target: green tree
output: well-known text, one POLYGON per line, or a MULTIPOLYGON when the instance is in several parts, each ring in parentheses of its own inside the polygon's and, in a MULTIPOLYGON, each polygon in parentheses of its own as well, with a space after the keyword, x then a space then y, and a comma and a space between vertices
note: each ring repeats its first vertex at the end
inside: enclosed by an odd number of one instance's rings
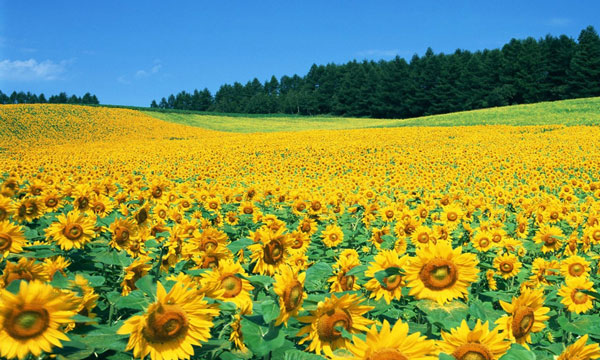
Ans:
POLYGON ((600 39, 597 32, 592 26, 588 26, 586 29, 582 30, 578 38, 578 42, 568 71, 568 83, 571 97, 588 97, 600 95, 600 39))

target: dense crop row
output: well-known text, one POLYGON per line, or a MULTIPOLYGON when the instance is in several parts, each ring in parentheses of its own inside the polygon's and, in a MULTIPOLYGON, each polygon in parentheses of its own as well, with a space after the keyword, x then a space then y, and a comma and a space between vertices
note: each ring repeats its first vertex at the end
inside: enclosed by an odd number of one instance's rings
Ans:
MULTIPOLYGON (((595 145, 600 129, 587 127, 512 127, 492 126, 353 130, 242 135, 173 128, 182 137, 167 136, 159 121, 134 136, 75 135, 81 141, 25 147, 9 145, 2 154, 0 210, 0 357, 55 356, 73 359, 92 357, 119 359, 148 356, 154 359, 230 359, 247 358, 296 359, 338 358, 369 359, 561 359, 595 359, 600 357, 597 297, 600 232, 600 153, 595 145)), ((72 136, 69 131, 62 131, 63 140, 72 136)))

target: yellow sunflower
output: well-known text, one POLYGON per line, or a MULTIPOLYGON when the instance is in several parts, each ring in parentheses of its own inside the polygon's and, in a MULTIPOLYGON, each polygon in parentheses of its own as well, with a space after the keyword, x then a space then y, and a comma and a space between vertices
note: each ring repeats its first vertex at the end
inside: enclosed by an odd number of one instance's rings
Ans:
POLYGON ((275 326, 279 326, 282 322, 287 328, 287 323, 290 317, 297 316, 299 311, 302 310, 302 304, 307 295, 304 291, 304 284, 306 272, 298 274, 292 267, 287 266, 282 268, 281 272, 274 276, 275 282, 273 286, 273 290, 279 297, 279 303, 280 313, 276 320, 275 326))
POLYGON ((338 245, 343 241, 344 235, 340 227, 334 224, 329 224, 326 228, 322 233, 322 240, 324 244, 328 247, 334 247, 338 245))
POLYGON ((16 264, 7 260, 1 277, 0 278, 0 287, 7 287, 13 280, 23 280, 27 281, 38 280, 42 282, 48 281, 48 275, 45 270, 43 264, 39 263, 36 263, 36 259, 30 259, 23 257, 21 257, 16 264))
POLYGON ((581 277, 577 278, 566 278, 566 284, 559 289, 558 293, 562 298, 561 303, 566 306, 568 311, 574 312, 578 314, 587 312, 593 308, 592 297, 581 291, 584 290, 592 290, 594 284, 586 278, 581 277))
POLYGON ((416 257, 410 258, 409 264, 405 267, 407 286, 411 288, 409 294, 419 299, 430 299, 442 304, 454 299, 466 297, 468 293, 468 288, 474 281, 478 280, 478 261, 475 254, 467 253, 462 253, 462 246, 454 249, 446 242, 440 242, 421 249, 416 249, 416 257))
POLYGON ((317 230, 318 226, 317 222, 313 219, 309 217, 304 217, 300 222, 297 229, 298 231, 308 235, 308 236, 312 236, 317 230))
POLYGON ((571 278, 588 278, 591 270, 589 262, 582 257, 577 255, 573 255, 561 261, 560 267, 560 271, 563 276, 568 279, 571 278))
POLYGON ((450 230, 450 232, 458 227, 458 225, 461 221, 464 215, 464 211, 458 206, 454 204, 443 206, 442 212, 440 215, 440 219, 450 230))
POLYGON ((0 221, 0 260, 5 257, 6 257, 11 253, 19 253, 23 251, 22 247, 26 241, 23 234, 23 230, 21 226, 13 224, 7 220, 3 220, 5 221, 0 221))
POLYGON ((111 239, 109 243, 110 246, 119 250, 123 250, 128 248, 131 239, 137 236, 138 229, 133 221, 128 219, 115 219, 109 226, 109 230, 111 234, 111 239))
POLYGON ((143 315, 133 316, 125 321, 124 325, 117 331, 118 334, 130 335, 126 350, 133 350, 134 357, 143 358, 149 354, 152 360, 173 359, 188 359, 195 354, 193 346, 201 346, 201 342, 206 342, 211 337, 210 330, 213 326, 213 318, 219 315, 219 311, 215 305, 210 305, 195 291, 191 289, 186 285, 177 282, 167 294, 162 284, 157 282, 157 301, 149 306, 143 315))
POLYGON ((43 265, 45 273, 47 274, 49 280, 52 280, 56 272, 60 272, 65 278, 67 275, 65 271, 66 268, 71 265, 71 262, 62 256, 55 256, 53 257, 44 259, 43 265))
POLYGON ((14 213, 14 209, 12 205, 11 199, 7 197, 0 196, 0 221, 8 220, 9 217, 14 213))
POLYGON ((471 240, 473 245, 477 250, 481 252, 485 252, 491 249, 494 244, 492 241, 492 236, 491 232, 485 231, 480 231, 471 240))
POLYGON ((458 360, 469 360, 473 359, 482 360, 498 360, 510 347, 510 342, 506 340, 498 327, 490 331, 488 322, 483 323, 478 319, 472 331, 467 324, 466 320, 462 320, 461 325, 457 328, 451 329, 450 333, 442 331, 441 334, 443 340, 438 343, 440 351, 451 355, 458 360))
POLYGON ((330 283, 330 292, 338 292, 355 290, 359 290, 360 286, 356 282, 356 275, 347 275, 347 272, 356 266, 360 265, 360 262, 358 254, 355 249, 345 249, 341 254, 339 258, 333 266, 334 274, 328 280, 330 283))
POLYGON ((421 225, 416 228, 411 235, 410 239, 412 244, 420 248, 426 246, 430 244, 435 244, 438 240, 435 238, 433 230, 427 226, 421 225))
POLYGON ((52 223, 45 231, 47 240, 51 239, 58 243, 62 250, 81 249, 97 235, 94 230, 95 224, 94 219, 85 215, 84 213, 79 213, 75 211, 71 211, 66 216, 63 214, 58 215, 57 222, 52 223))
POLYGON ((408 335, 409 329, 408 324, 404 323, 400 320, 396 321, 395 325, 391 328, 387 320, 384 319, 379 332, 375 324, 367 331, 365 340, 360 339, 359 337, 353 336, 352 343, 347 343, 347 350, 354 356, 334 356, 333 360, 437 360, 439 351, 436 347, 434 340, 429 340, 418 332, 408 335))
POLYGON ((354 334, 369 330, 366 327, 374 322, 362 316, 374 307, 362 305, 363 299, 355 294, 345 294, 339 298, 333 293, 330 297, 318 303, 316 310, 312 311, 309 316, 299 317, 300 321, 308 324, 299 330, 297 336, 301 336, 305 335, 299 342, 300 345, 310 340, 307 350, 320 354, 323 352, 326 356, 332 357, 335 349, 346 347, 351 342, 343 337, 341 332, 337 327, 342 327, 347 331, 354 334))
POLYGON ((137 289, 135 283, 141 278, 149 273, 152 268, 151 263, 152 259, 146 256, 141 256, 128 266, 124 270, 125 274, 122 282, 121 283, 122 292, 122 296, 126 296, 132 291, 137 289))
POLYGON ((533 239, 536 244, 542 244, 542 252, 545 253, 552 251, 556 251, 560 249, 562 245, 562 242, 560 238, 564 236, 564 234, 560 228, 555 226, 546 225, 542 225, 536 234, 533 239))
POLYGON ((51 353, 54 346, 62 347, 61 341, 69 341, 68 337, 61 331, 61 327, 71 322, 71 318, 76 314, 74 305, 70 297, 62 293, 50 285, 37 281, 28 282, 24 281, 20 283, 18 294, 13 294, 6 290, 0 289, 0 340, 0 356, 10 359, 15 358, 24 359, 30 354, 36 357, 40 356, 42 352, 51 353))
POLYGON ((221 289, 225 291, 219 300, 232 302, 240 309, 242 314, 248 314, 252 313, 252 300, 250 293, 254 288, 249 281, 245 279, 248 275, 240 264, 230 259, 224 261, 220 261, 218 267, 215 268, 202 274, 201 287, 207 287, 211 289, 221 289))
POLYGON ((278 271, 286 264, 286 260, 289 256, 289 241, 288 236, 285 232, 285 227, 281 227, 275 232, 267 228, 258 230, 256 235, 261 241, 248 246, 248 250, 252 252, 250 257, 254 266, 252 272, 271 276, 278 271))
POLYGON ((517 275, 521 269, 522 265, 517 256, 510 253, 506 253, 501 255, 496 256, 493 263, 497 270, 497 273, 503 277, 504 279, 508 279, 517 275))
POLYGON ((365 276, 372 278, 365 284, 365 288, 370 292, 370 297, 378 300, 383 297, 388 305, 394 299, 400 299, 402 295, 402 288, 405 284, 403 276, 395 273, 383 278, 383 284, 373 276, 380 271, 391 270, 402 271, 407 263, 409 258, 408 256, 399 257, 397 252, 393 250, 383 250, 375 256, 374 261, 370 263, 369 268, 365 271, 365 276))
POLYGON ((586 345, 588 338, 587 334, 578 339, 577 341, 569 346, 560 354, 556 360, 594 360, 600 358, 600 345, 597 343, 586 345))
POLYGON ((29 198, 24 198, 18 201, 14 206, 15 210, 12 219, 20 223, 26 222, 30 222, 43 216, 45 209, 44 205, 40 199, 36 197, 29 198))
POLYGON ((500 301, 501 306, 508 314, 501 317, 495 322, 508 339, 528 347, 527 343, 531 343, 531 333, 535 333, 539 332, 545 328, 544 322, 550 318, 547 314, 551 309, 543 306, 544 299, 543 290, 524 287, 519 298, 513 298, 511 303, 500 301))

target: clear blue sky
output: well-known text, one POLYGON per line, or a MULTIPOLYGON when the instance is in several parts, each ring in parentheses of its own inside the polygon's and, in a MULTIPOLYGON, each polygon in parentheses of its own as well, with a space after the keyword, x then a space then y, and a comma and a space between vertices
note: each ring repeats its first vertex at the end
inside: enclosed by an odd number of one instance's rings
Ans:
POLYGON ((576 39, 580 31, 590 24, 600 31, 600 0, 547 1, 352 1, 305 0, 301 1, 99 1, 16 1, 0 0, 0 88, 3 92, 28 91, 49 95, 64 91, 81 95, 87 91, 96 94, 102 103, 148 106, 151 101, 180 91, 207 88, 213 93, 224 83, 246 82, 256 77, 262 81, 272 76, 306 74, 311 64, 344 63, 353 59, 390 59, 397 55, 409 59, 416 53, 422 55, 429 46, 436 52, 452 52, 457 48, 471 50, 500 47, 511 39, 565 34, 576 39))

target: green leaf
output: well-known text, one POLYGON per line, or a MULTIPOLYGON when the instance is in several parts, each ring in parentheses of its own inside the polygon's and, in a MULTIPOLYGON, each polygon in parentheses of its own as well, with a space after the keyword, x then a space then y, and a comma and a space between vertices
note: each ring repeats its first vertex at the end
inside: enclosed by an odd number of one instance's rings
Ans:
POLYGON ((135 286, 151 299, 153 300, 156 299, 156 284, 153 279, 152 275, 148 274, 139 279, 135 282, 135 286))
POLYGON ((54 287, 63 289, 68 287, 69 283, 66 277, 61 274, 60 272, 56 272, 53 277, 52 281, 49 283, 54 287))
POLYGON ((598 317, 593 315, 582 315, 569 321, 564 315, 557 318, 557 322, 561 325, 562 330, 573 333, 579 335, 584 335, 589 334, 600 335, 600 326, 598 323, 598 317))
POLYGON ((247 278, 252 284, 256 286, 257 285, 263 287, 267 287, 267 286, 272 284, 274 280, 273 278, 269 276, 259 275, 248 276, 247 278))
POLYGON ((346 274, 346 276, 350 276, 359 274, 362 275, 368 268, 368 266, 366 265, 357 265, 359 266, 355 266, 349 270, 346 274))
POLYGON ((102 326, 92 327, 92 331, 87 331, 83 334, 79 335, 71 335, 77 340, 92 348, 97 352, 102 352, 108 350, 124 351, 126 344, 127 344, 126 335, 121 335, 117 334, 118 326, 108 327, 110 326, 102 326))
POLYGON ((89 282, 90 286, 94 287, 98 287, 103 285, 105 283, 105 279, 103 276, 93 275, 89 275, 85 274, 84 276, 89 282))
POLYGON ((442 329, 447 331, 460 325, 462 321, 466 319, 468 312, 467 306, 463 303, 457 300, 453 301, 442 306, 431 300, 422 300, 417 302, 417 307, 425 313, 429 321, 442 329))
POLYGON ((116 308, 121 309, 127 308, 137 310, 142 310, 150 304, 149 298, 145 297, 143 292, 139 290, 133 290, 128 296, 124 297, 120 297, 116 300, 114 304, 116 308))
POLYGON ((502 312, 494 309, 492 303, 488 302, 483 302, 479 299, 475 299, 471 301, 469 309, 469 313, 474 319, 479 319, 483 322, 488 321, 491 323, 495 323, 493 322, 502 316, 502 312))
POLYGON ((454 356, 449 355, 445 353, 440 353, 439 356, 439 360, 456 360, 454 356))
POLYGON ((307 291, 315 291, 324 289, 324 285, 327 279, 332 273, 332 268, 330 264, 325 262, 317 262, 308 268, 306 272, 306 276, 305 287, 307 291))
POLYGON ((249 245, 253 244, 255 242, 251 239, 247 238, 242 238, 232 242, 227 246, 232 253, 236 254, 239 250, 244 249, 249 245))
POLYGON ((285 340, 285 333, 281 331, 281 326, 277 327, 271 326, 267 328, 256 323, 256 318, 244 317, 241 322, 241 329, 244 337, 244 341, 250 349, 256 356, 261 357, 266 355, 270 352, 282 346, 285 340))
POLYGON ((262 302, 260 306, 262 315, 264 320, 266 324, 270 323, 278 317, 280 312, 280 309, 277 303, 276 304, 273 300, 269 299, 262 302))
POLYGON ((580 292, 591 296, 598 300, 600 300, 600 294, 594 291, 590 290, 580 290, 580 292))
POLYGON ((285 352, 283 360, 325 360, 326 358, 322 356, 310 353, 295 349, 290 349, 285 352))
POLYGON ((534 353, 528 350, 521 345, 513 343, 511 347, 506 354, 501 357, 500 360, 536 360, 536 357, 534 353))

